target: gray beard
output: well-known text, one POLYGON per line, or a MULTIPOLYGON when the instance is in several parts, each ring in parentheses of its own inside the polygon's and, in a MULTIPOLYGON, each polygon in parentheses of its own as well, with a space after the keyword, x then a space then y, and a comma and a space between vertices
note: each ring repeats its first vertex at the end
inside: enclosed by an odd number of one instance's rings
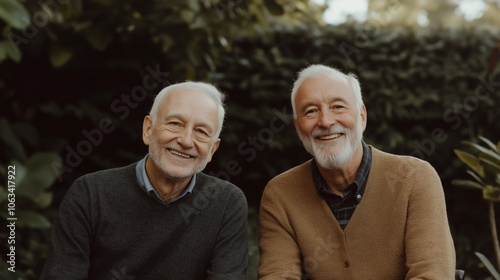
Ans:
POLYGON ((361 144, 363 131, 362 130, 361 118, 358 115, 356 126, 354 130, 350 130, 340 125, 336 125, 332 126, 328 129, 315 129, 312 134, 311 138, 307 137, 300 132, 298 134, 299 138, 302 142, 305 148, 315 159, 318 165, 326 169, 340 169, 348 165, 351 160, 356 150, 361 144), (323 134, 331 134, 333 133, 344 133, 346 136, 342 142, 334 144, 319 144, 312 140, 316 135, 323 134))

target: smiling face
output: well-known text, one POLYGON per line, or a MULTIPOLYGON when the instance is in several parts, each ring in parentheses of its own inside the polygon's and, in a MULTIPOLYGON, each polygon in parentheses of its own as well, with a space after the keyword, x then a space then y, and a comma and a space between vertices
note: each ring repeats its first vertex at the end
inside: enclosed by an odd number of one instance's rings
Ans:
POLYGON ((145 144, 149 146, 149 156, 158 170, 169 179, 178 180, 186 179, 203 170, 218 147, 220 142, 216 137, 218 126, 218 109, 213 99, 199 89, 187 88, 182 88, 174 90, 162 99, 153 124, 151 116, 145 116, 143 127, 143 139, 145 144))
POLYGON ((323 75, 307 78, 298 89, 294 100, 296 111, 294 122, 298 135, 307 151, 312 154, 320 166, 328 169, 343 168, 350 164, 354 154, 361 149, 362 134, 366 126, 366 110, 363 104, 359 111, 353 90, 346 78, 336 77, 329 75, 323 75))

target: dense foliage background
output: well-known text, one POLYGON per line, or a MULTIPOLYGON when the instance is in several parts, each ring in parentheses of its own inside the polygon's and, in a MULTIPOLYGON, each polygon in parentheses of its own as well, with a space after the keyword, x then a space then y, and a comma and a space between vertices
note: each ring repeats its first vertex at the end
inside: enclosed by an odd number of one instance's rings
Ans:
POLYGON ((321 9, 308 6, 306 1, 151 1, 149 6, 141 2, 104 0, 84 2, 65 0, 43 2, 3 0, 0 7, 10 11, 7 15, 0 13, 2 33, 0 40, 0 93, 1 99, 0 132, 0 172, 5 179, 8 165, 16 165, 16 255, 16 275, 6 271, 6 245, 7 189, 3 179, 0 190, 0 213, 2 217, 0 279, 36 279, 48 254, 50 227, 62 198, 74 179, 88 172, 124 165, 139 159, 148 151, 140 136, 143 117, 149 110, 155 95, 164 86, 190 79, 212 82, 227 94, 228 113, 221 146, 205 172, 231 181, 244 190, 250 205, 251 262, 248 279, 255 279, 258 253, 256 239, 258 230, 256 216, 261 193, 268 180, 279 173, 309 158, 295 135, 290 116, 289 92, 297 71, 312 63, 327 64, 359 76, 368 113, 368 126, 364 136, 366 142, 389 152, 414 155, 430 162, 441 176, 447 200, 448 212, 457 251, 457 267, 465 269, 471 279, 483 279, 488 275, 472 252, 479 251, 491 258, 492 254, 485 204, 480 194, 451 186, 451 180, 466 177, 465 168, 452 153, 463 140, 474 140, 480 134, 497 143, 499 129, 498 114, 500 75, 493 67, 498 60, 500 31, 489 29, 416 29, 380 26, 377 21, 336 26, 323 25, 318 19, 321 9))

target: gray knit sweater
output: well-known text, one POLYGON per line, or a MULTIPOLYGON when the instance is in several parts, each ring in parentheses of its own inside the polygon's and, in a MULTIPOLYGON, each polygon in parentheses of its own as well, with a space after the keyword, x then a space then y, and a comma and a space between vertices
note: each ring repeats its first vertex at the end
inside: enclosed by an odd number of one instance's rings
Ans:
POLYGON ((112 279, 118 280, 133 279, 193 279, 246 279, 245 275, 248 258, 247 239, 247 202, 241 190, 232 184, 202 173, 198 173, 194 192, 168 207, 161 205, 143 191, 136 181, 135 163, 125 167, 101 171, 83 176, 75 181, 60 205, 58 217, 54 223, 52 231, 52 251, 46 263, 40 279, 45 280, 112 279))

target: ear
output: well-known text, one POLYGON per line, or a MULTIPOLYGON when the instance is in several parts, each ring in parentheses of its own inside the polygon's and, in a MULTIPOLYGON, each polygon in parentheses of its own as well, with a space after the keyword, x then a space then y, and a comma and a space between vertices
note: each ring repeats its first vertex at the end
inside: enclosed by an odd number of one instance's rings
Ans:
POLYGON ((365 131, 367 124, 367 111, 365 105, 363 104, 361 108, 361 114, 360 112, 362 126, 363 130, 364 131, 365 131))
POLYGON ((221 140, 219 137, 216 141, 215 139, 214 145, 213 143, 209 156, 209 158, 208 162, 210 162, 212 159, 213 154, 215 153, 218 148, 220 144, 221 140))
POLYGON ((148 115, 146 116, 145 117, 143 123, 142 135, 143 141, 145 145, 149 145, 150 141, 152 126, 152 120, 150 116, 148 115))

